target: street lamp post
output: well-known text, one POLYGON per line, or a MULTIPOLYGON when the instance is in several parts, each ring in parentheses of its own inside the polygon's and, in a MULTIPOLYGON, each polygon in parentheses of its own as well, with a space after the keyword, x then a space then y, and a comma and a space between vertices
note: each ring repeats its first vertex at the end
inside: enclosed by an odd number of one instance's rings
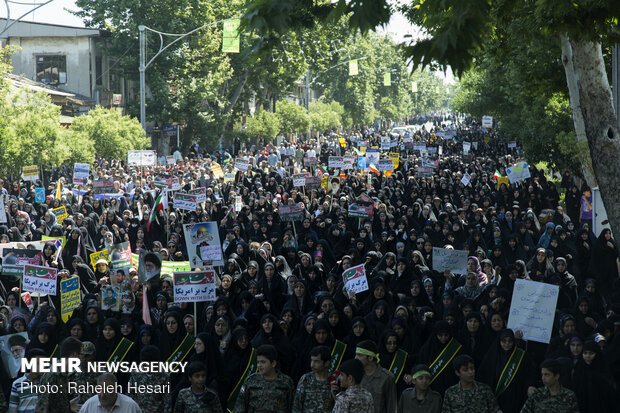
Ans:
POLYGON ((140 118, 142 127, 146 130, 145 90, 145 74, 146 70, 157 57, 171 46, 188 36, 198 31, 225 21, 237 19, 240 17, 234 17, 232 18, 224 19, 213 22, 194 29, 186 33, 180 34, 166 33, 155 30, 143 25, 139 25, 139 37, 140 59, 139 65, 140 81, 140 118), (146 31, 148 30, 158 34, 160 38, 160 47, 158 51, 150 60, 146 61, 146 31), (175 37, 177 38, 165 46, 164 47, 163 36, 168 36, 175 37))

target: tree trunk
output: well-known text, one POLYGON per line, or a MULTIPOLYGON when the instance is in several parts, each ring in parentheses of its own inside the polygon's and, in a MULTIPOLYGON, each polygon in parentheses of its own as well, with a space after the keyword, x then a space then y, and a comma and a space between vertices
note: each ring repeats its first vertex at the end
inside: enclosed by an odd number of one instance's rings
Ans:
POLYGON ((613 104, 611 91, 607 77, 600 43, 571 40, 573 73, 566 72, 567 78, 571 75, 571 82, 574 78, 578 87, 578 96, 572 96, 575 92, 569 88, 572 106, 577 98, 579 106, 572 109, 582 115, 589 147, 594 172, 611 227, 615 234, 620 234, 620 185, 618 184, 620 175, 620 134, 616 127, 617 121, 613 104))
MULTIPOLYGON (((571 105, 575 131, 578 142, 588 142, 587 139, 583 115, 581 111, 581 106, 578 92, 579 88, 574 68, 572 47, 568 38, 566 35, 560 35, 562 54, 562 60, 565 70, 571 105)), ((591 187, 597 186, 596 180, 592 166, 592 159, 589 153, 585 153, 580 156, 582 171, 587 184, 591 187)))

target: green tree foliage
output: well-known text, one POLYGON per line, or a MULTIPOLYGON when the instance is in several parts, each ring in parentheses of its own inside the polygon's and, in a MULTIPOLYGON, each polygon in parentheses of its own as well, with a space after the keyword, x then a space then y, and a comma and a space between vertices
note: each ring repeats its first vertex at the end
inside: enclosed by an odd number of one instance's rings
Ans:
POLYGON ((111 157, 119 159, 124 159, 127 155, 127 150, 138 150, 147 147, 149 143, 139 122, 134 118, 122 114, 116 110, 97 107, 85 115, 75 118, 71 128, 74 134, 88 137, 93 141, 95 152, 99 155, 105 157, 111 157))
POLYGON ((342 117, 344 113, 344 108, 337 102, 325 103, 321 101, 314 101, 309 106, 310 117, 312 129, 319 132, 324 131, 342 126, 342 117))
POLYGON ((310 125, 310 118, 306 112, 305 108, 289 100, 277 101, 276 108, 276 114, 279 120, 280 133, 287 135, 294 133, 303 133, 307 132, 310 125))
POLYGON ((274 113, 262 110, 255 117, 251 117, 247 119, 246 129, 245 133, 250 138, 257 139, 262 138, 266 143, 274 140, 280 130, 280 118, 274 113))

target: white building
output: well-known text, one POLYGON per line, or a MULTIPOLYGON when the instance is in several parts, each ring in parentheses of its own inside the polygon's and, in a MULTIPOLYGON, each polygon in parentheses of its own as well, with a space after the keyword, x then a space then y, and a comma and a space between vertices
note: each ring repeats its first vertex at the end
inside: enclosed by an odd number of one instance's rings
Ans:
MULTIPOLYGON (((21 21, 16 23, 0 37, 0 44, 17 47, 12 56, 13 73, 63 92, 72 93, 86 101, 104 106, 112 106, 114 94, 125 95, 125 81, 114 68, 114 62, 102 52, 102 45, 109 33, 103 30, 21 21)), ((0 19, 0 27, 4 27, 7 19, 0 19)), ((77 111, 85 111, 85 107, 77 111)))

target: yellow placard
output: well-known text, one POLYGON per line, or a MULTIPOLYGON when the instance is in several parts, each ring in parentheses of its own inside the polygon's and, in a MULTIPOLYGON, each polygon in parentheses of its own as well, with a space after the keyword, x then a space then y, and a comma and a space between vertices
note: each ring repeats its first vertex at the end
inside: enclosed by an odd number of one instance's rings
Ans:
POLYGON ((507 177, 499 177, 497 180, 497 189, 498 191, 502 183, 504 183, 506 186, 508 188, 510 184, 509 178, 507 177))
POLYGON ((33 166, 24 166, 22 170, 22 176, 25 178, 38 177, 39 175, 39 167, 35 165, 33 166))
POLYGON ((394 169, 397 169, 399 165, 399 153, 392 152, 388 155, 391 160, 392 160, 394 169))
POLYGON ((104 250, 93 253, 90 254, 90 258, 92 267, 95 268, 96 262, 101 259, 105 259, 108 263, 109 261, 109 253, 107 249, 104 249, 104 250))
POLYGON ((55 215, 58 222, 60 225, 68 216, 68 214, 65 206, 60 206, 62 207, 55 208, 50 211, 55 215))
POLYGON ((65 236, 59 237, 53 237, 42 235, 41 240, 44 241, 53 241, 57 239, 62 239, 62 245, 64 249, 64 247, 66 243, 66 238, 65 236))
POLYGON ((224 177, 224 173, 221 166, 217 163, 215 163, 211 165, 211 170, 216 178, 219 179, 224 177))
POLYGON ((325 189, 327 190, 329 181, 329 177, 330 176, 326 175, 321 178, 321 186, 325 189))
POLYGON ((79 276, 74 276, 61 281, 61 317, 64 323, 67 323, 75 308, 78 307, 81 301, 80 288, 80 281, 79 276))

